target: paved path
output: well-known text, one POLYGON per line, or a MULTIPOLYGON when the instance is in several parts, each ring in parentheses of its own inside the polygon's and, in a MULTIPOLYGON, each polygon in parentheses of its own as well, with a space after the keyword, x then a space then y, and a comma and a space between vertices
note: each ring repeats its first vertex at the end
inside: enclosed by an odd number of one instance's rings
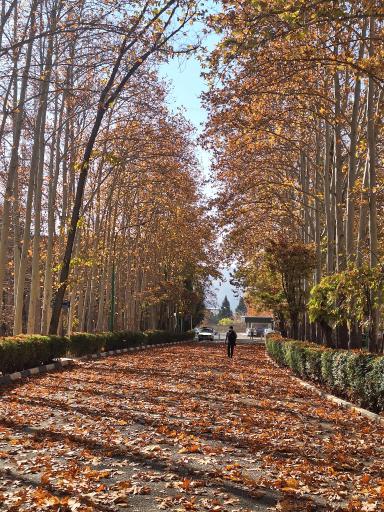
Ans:
POLYGON ((349 411, 341 410, 295 383, 287 371, 276 368, 266 357, 263 347, 255 345, 238 345, 234 360, 226 359, 223 345, 196 343, 81 363, 74 369, 35 378, 2 391, 0 405, 0 511, 11 511, 179 511, 314 511, 347 510, 351 512, 384 510, 384 477, 383 428, 349 411))

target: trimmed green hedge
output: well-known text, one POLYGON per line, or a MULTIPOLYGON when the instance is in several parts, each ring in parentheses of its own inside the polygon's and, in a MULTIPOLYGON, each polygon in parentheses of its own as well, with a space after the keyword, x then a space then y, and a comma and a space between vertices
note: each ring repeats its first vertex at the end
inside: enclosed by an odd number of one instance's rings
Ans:
POLYGON ((293 340, 284 340, 271 337, 266 340, 267 353, 281 366, 288 366, 298 376, 320 383, 333 393, 348 399, 361 406, 376 412, 384 411, 384 357, 360 351, 353 351, 329 349, 313 343, 293 340))
POLYGON ((87 333, 75 333, 70 336, 69 343, 68 352, 70 356, 80 357, 89 354, 94 354, 102 351, 105 345, 105 336, 103 333, 99 334, 87 333))
POLYGON ((56 359, 67 355, 77 357, 96 353, 133 347, 193 339, 193 332, 179 334, 162 331, 132 332, 128 331, 121 331, 117 332, 89 333, 75 333, 68 337, 33 335, 24 335, 0 338, 0 372, 4 374, 22 370, 49 363, 56 359))
POLYGON ((69 339, 57 336, 46 336, 34 335, 32 336, 22 336, 2 338, 0 341, 0 371, 3 373, 10 373, 34 367, 43 364, 51 363, 54 358, 62 357, 66 355, 68 349, 69 339))
POLYGON ((105 351, 115 350, 133 347, 144 345, 146 342, 146 338, 145 334, 141 332, 125 331, 121 331, 119 332, 110 332, 104 333, 106 337, 106 341, 104 349, 105 351))
POLYGON ((195 337, 194 331, 190 331, 183 333, 170 333, 165 331, 154 330, 150 331, 145 331, 145 335, 146 337, 147 343, 152 345, 154 344, 158 344, 176 341, 182 341, 191 339, 191 340, 195 337))

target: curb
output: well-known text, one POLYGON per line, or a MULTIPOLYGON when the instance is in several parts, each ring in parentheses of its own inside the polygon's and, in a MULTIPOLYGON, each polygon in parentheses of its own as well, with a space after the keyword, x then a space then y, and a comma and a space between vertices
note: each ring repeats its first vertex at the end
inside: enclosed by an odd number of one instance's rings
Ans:
POLYGON ((295 376, 291 377, 298 382, 301 386, 305 388, 315 392, 322 397, 334 403, 343 408, 350 409, 360 415, 368 418, 380 424, 384 424, 384 417, 372 412, 368 410, 357 406, 352 403, 340 398, 336 396, 325 392, 313 385, 295 376))
POLYGON ((112 350, 114 351, 101 352, 94 354, 90 354, 76 358, 69 359, 74 362, 79 361, 86 361, 93 360, 115 355, 119 355, 137 351, 150 349, 151 348, 161 348, 169 346, 182 344, 189 343, 194 340, 185 340, 181 341, 168 343, 147 345, 141 345, 141 346, 112 350))
POLYGON ((52 363, 9 374, 0 375, 0 385, 8 385, 25 378, 50 372, 55 371, 74 365, 76 362, 81 361, 92 360, 102 358, 113 355, 119 355, 135 351, 145 350, 150 348, 163 347, 185 343, 188 343, 194 340, 185 340, 183 341, 150 345, 146 345, 128 348, 88 355, 76 358, 62 358, 52 363))
POLYGON ((8 385, 16 381, 29 377, 42 374, 53 371, 59 370, 66 367, 73 365, 73 359, 61 359, 49 364, 43 365, 29 369, 0 376, 0 385, 8 385))
POLYGON ((314 392, 320 396, 332 402, 342 408, 349 409, 353 411, 359 415, 370 419, 376 423, 384 425, 384 417, 378 414, 372 412, 366 409, 359 407, 352 403, 333 395, 326 392, 314 385, 310 383, 299 378, 292 374, 290 369, 286 367, 280 367, 267 353, 267 356, 271 363, 277 368, 281 369, 283 368, 288 370, 291 374, 291 378, 303 387, 309 390, 314 392))

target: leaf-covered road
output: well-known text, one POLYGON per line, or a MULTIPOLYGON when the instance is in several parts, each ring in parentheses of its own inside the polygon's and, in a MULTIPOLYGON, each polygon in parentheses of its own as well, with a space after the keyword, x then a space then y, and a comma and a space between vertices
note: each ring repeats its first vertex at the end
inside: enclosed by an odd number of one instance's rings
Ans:
POLYGON ((268 360, 262 347, 239 345, 233 360, 225 358, 223 345, 189 344, 80 363, 72 370, 46 375, 1 391, 0 422, 0 511, 94 511, 153 511, 157 510, 210 511, 283 510, 287 511, 334 510, 365 511, 384 510, 384 476, 383 427, 335 406, 297 384, 285 370, 278 369, 268 360))

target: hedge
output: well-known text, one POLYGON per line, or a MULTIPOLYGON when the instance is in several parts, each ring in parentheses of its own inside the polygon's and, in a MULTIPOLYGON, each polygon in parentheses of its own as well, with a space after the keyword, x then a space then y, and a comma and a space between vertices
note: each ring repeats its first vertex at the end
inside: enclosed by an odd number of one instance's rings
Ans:
POLYGON ((286 340, 269 337, 266 341, 267 352, 279 365, 289 367, 299 377, 319 383, 327 388, 332 393, 352 401, 361 406, 376 412, 384 412, 384 357, 356 350, 351 351, 326 348, 313 343, 293 340, 286 340))
POLYGON ((0 372, 4 374, 20 371, 51 362, 55 359, 66 356, 72 356, 76 357, 103 352, 139 346, 150 345, 193 339, 194 333, 190 332, 179 334, 162 331, 133 332, 128 331, 121 331, 117 332, 87 333, 74 333, 69 337, 34 335, 22 335, 10 337, 0 338, 0 372))
POLYGON ((72 356, 79 357, 89 354, 93 354, 101 352, 104 348, 106 343, 106 337, 104 333, 97 334, 89 333, 75 333, 69 337, 68 355, 72 356))
POLYGON ((42 364, 46 364, 50 362, 55 358, 62 357, 66 355, 68 349, 69 339, 57 336, 46 336, 34 335, 32 336, 26 336, 8 337, 0 340, 0 371, 3 373, 10 373, 34 367, 42 364))

